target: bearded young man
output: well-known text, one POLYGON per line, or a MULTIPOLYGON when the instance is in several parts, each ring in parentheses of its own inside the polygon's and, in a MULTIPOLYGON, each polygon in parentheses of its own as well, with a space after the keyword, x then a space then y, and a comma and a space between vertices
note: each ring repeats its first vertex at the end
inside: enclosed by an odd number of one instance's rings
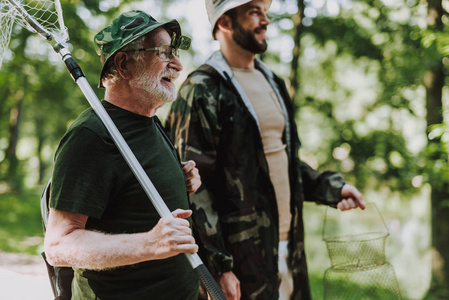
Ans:
POLYGON ((198 248, 192 235, 189 221, 188 194, 196 191, 201 182, 193 161, 181 164, 173 146, 164 132, 155 114, 157 109, 166 103, 174 100, 176 92, 173 82, 183 68, 177 56, 179 49, 187 49, 191 41, 181 35, 181 28, 176 20, 160 23, 146 13, 139 11, 131 11, 121 15, 96 35, 94 40, 104 66, 101 73, 100 86, 105 88, 105 97, 102 103, 165 202, 174 215, 174 219, 161 218, 125 161, 102 123, 92 109, 88 109, 75 120, 64 136, 56 152, 50 203, 51 208, 45 238, 45 252, 50 265, 73 267, 72 299, 168 299, 198 299, 199 279, 182 253, 196 253, 198 248))
POLYGON ((255 55, 267 50, 266 33, 269 20, 266 14, 271 2, 266 0, 224 0, 218 1, 206 0, 206 5, 213 30, 213 35, 220 43, 220 51, 215 52, 203 65, 189 76, 182 86, 168 116, 166 126, 183 159, 195 159, 203 181, 201 188, 190 199, 193 211, 194 229, 199 246, 200 255, 216 278, 228 299, 310 299, 310 295, 304 246, 304 233, 302 221, 303 201, 312 201, 337 207, 342 210, 365 206, 362 196, 356 188, 347 184, 341 175, 330 172, 318 173, 298 158, 299 142, 291 103, 284 82, 270 71, 255 55))

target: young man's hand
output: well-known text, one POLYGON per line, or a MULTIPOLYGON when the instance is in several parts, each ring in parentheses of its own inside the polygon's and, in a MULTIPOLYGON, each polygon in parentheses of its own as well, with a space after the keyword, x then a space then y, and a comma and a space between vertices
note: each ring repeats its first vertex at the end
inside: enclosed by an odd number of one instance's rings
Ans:
POLYGON ((366 204, 364 200, 363 201, 363 196, 354 186, 347 184, 345 184, 342 189, 341 192, 341 199, 339 203, 337 204, 337 208, 343 211, 357 208, 358 207, 362 209, 362 210, 365 209, 366 204))
POLYGON ((191 160, 190 160, 186 162, 182 162, 183 170, 185 174, 186 179, 187 191, 190 195, 196 192, 201 185, 201 178, 198 169, 194 166, 196 166, 195 162, 191 160))

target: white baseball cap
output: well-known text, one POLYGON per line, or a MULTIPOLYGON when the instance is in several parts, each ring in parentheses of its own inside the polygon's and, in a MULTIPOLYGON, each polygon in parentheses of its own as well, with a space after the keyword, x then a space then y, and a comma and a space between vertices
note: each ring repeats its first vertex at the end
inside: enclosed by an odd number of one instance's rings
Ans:
MULTIPOLYGON (((252 1, 253 0, 206 0, 206 8, 211 26, 212 34, 216 23, 221 16, 226 12, 236 7, 243 5, 252 1)), ((271 5, 271 0, 263 0, 270 3, 268 4, 271 5)))

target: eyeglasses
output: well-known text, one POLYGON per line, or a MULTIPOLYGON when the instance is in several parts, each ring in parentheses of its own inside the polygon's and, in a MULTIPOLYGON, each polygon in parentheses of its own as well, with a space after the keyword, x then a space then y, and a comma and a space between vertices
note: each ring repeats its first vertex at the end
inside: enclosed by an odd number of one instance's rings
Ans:
POLYGON ((173 57, 173 55, 177 57, 179 57, 179 48, 175 48, 169 45, 163 45, 159 47, 149 48, 143 48, 123 51, 123 52, 127 52, 148 51, 158 51, 158 56, 161 61, 170 61, 173 57))

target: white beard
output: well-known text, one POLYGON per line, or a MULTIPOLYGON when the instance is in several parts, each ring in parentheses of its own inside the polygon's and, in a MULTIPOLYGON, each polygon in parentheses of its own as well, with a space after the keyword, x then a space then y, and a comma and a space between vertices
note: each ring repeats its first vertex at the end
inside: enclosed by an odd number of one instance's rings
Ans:
POLYGON ((173 84, 165 85, 161 82, 162 78, 168 76, 172 76, 177 73, 174 69, 170 69, 161 73, 159 79, 154 72, 148 73, 144 65, 139 71, 139 75, 134 79, 130 82, 131 86, 145 94, 144 97, 145 101, 148 101, 153 104, 160 103, 166 103, 173 102, 176 97, 176 89, 173 84))

